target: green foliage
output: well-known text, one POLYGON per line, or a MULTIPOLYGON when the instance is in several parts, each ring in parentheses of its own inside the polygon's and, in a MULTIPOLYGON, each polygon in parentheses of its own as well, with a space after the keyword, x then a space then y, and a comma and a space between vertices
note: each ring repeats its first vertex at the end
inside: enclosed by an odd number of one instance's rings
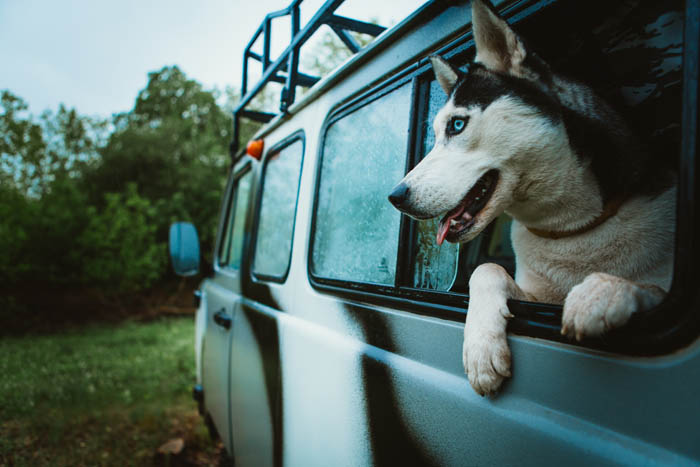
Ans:
POLYGON ((12 185, 26 195, 38 198, 50 190, 52 183, 58 179, 79 176, 81 168, 97 158, 96 150, 106 130, 106 122, 77 115, 75 109, 67 109, 61 104, 56 115, 46 110, 37 124, 27 110, 27 104, 20 98, 5 90, 0 97, 1 114, 0 119, 0 180, 5 185, 12 185))
POLYGON ((27 229, 31 219, 34 215, 33 210, 34 206, 9 182, 4 181, 0 183, 0 253, 0 281, 13 283, 28 265, 23 260, 23 251, 28 242, 28 234, 27 229))
MULTIPOLYGON (((37 119, 28 113, 26 102, 7 91, 2 91, 0 105, 0 279, 7 290, 18 284, 82 285, 116 293, 137 292, 165 277, 168 271, 166 245, 169 224, 181 220, 192 221, 198 228, 204 254, 209 254, 213 249, 219 207, 229 162, 228 147, 231 137, 231 117, 217 102, 218 92, 208 91, 173 65, 149 74, 147 85, 139 94, 131 111, 115 116, 111 123, 85 117, 61 105, 56 113, 46 111, 37 119)), ((228 90, 229 108, 237 96, 228 90)))
POLYGON ((177 220, 192 221, 199 229, 203 252, 208 253, 213 250, 218 209, 226 175, 226 167, 229 162, 228 147, 231 137, 231 118, 217 104, 213 93, 202 89, 200 84, 188 78, 175 65, 150 74, 147 87, 138 94, 133 111, 116 116, 115 129, 101 152, 101 162, 86 174, 87 187, 92 190, 91 201, 97 205, 102 205, 101 192, 124 192, 131 182, 138 187, 139 195, 150 201, 157 214, 151 218, 156 228, 156 242, 166 242, 169 224, 177 220))
MULTIPOLYGON (((149 74, 146 86, 136 97, 133 109, 115 116, 109 121, 85 117, 61 104, 56 112, 47 111, 37 118, 29 114, 27 103, 5 89, 0 95, 0 282, 5 298, 17 286, 29 290, 73 286, 96 287, 111 293, 137 292, 168 276, 166 245, 169 226, 174 221, 191 221, 197 226, 205 261, 211 262, 221 198, 230 161, 229 148, 232 127, 231 114, 239 95, 230 87, 222 92, 207 90, 184 74, 177 66, 167 66, 149 74)), ((330 32, 322 38, 311 67, 321 74, 347 58, 348 52, 330 32)), ((267 90, 257 96, 250 107, 264 109, 279 105, 267 90)), ((260 127, 243 119, 240 140, 244 145, 260 127)), ((357 36, 363 46, 369 38, 357 36)), ((2 303, 16 303, 10 297, 2 303)))
POLYGON ((92 129, 103 125, 77 115, 74 110, 67 110, 61 105, 57 114, 45 113, 37 124, 26 112, 26 104, 19 98, 4 90, 2 94, 2 112, 0 119, 2 134, 0 150, 0 217, 0 278, 5 286, 24 280, 35 280, 40 277, 50 282, 65 283, 80 276, 80 263, 70 254, 75 237, 80 234, 86 221, 85 205, 87 198, 77 183, 81 168, 95 159, 96 136, 92 129))
POLYGON ((41 191, 42 186, 45 176, 43 172, 45 168, 43 163, 46 146, 43 137, 41 126, 33 121, 27 111, 28 106, 22 99, 4 90, 0 96, 0 103, 2 112, 0 116, 0 171, 3 177, 0 181, 4 186, 11 185, 25 193, 41 191))
POLYGON ((80 258, 91 258, 85 264, 82 276, 82 280, 89 284, 98 285, 106 290, 133 291, 148 287, 162 276, 166 262, 167 254, 164 242, 158 242, 156 238, 157 219, 156 210, 147 199, 139 196, 135 183, 129 183, 123 193, 105 193, 105 204, 101 211, 92 206, 87 209, 87 223, 76 243, 78 247, 76 251, 80 258))

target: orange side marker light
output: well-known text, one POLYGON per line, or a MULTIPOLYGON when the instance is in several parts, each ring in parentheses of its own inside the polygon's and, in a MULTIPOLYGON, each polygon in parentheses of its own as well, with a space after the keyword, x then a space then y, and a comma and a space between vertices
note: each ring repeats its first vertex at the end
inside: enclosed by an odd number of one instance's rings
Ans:
POLYGON ((246 153, 255 159, 260 160, 262 156, 264 146, 264 142, 261 138, 257 140, 251 140, 247 145, 246 149, 246 153))

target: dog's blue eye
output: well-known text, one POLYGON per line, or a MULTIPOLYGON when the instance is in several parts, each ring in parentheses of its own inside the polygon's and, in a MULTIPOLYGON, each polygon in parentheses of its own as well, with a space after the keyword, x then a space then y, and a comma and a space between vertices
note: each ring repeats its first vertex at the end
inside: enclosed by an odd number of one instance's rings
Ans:
POLYGON ((451 119, 448 125, 447 132, 451 135, 455 135, 463 131, 466 126, 466 119, 462 118, 455 118, 457 117, 451 119))

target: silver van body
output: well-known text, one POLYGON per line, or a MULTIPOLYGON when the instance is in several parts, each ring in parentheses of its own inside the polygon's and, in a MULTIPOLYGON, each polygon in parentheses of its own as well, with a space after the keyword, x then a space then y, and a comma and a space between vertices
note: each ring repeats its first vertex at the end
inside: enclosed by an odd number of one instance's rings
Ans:
MULTIPOLYGON (((480 397, 470 388, 460 361, 467 297, 461 265, 447 282, 428 287, 403 273, 416 259, 400 259, 411 231, 405 218, 395 222, 402 232, 395 240, 400 258, 378 262, 382 275, 388 270, 394 281, 377 279, 377 271, 356 281, 347 278, 353 271, 336 272, 328 249, 320 253, 318 230, 331 221, 317 216, 324 201, 323 178, 333 170, 322 167, 324 159, 351 145, 334 146, 335 133, 377 114, 389 129, 394 118, 400 135, 407 135, 406 149, 398 151, 404 174, 415 161, 409 153, 419 151, 413 131, 426 131, 423 124, 432 102, 429 95, 432 78, 427 57, 436 52, 460 64, 472 51, 469 2, 430 2, 353 57, 260 131, 266 150, 261 161, 239 153, 232 167, 222 206, 213 274, 202 282, 196 321, 197 381, 203 409, 238 466, 421 465, 700 465, 700 343, 696 340, 697 290, 686 286, 692 273, 678 269, 668 307, 682 308, 683 331, 664 341, 626 336, 602 342, 571 343, 556 337, 560 309, 552 306, 512 303, 516 317, 508 335, 513 357, 513 377, 494 398, 480 397), (265 205, 266 168, 287 156, 300 170, 299 179, 289 179, 295 212, 285 217, 291 224, 261 226, 265 205), (284 232, 285 240, 276 244, 288 257, 288 265, 269 275, 260 257, 262 234, 284 232), (384 106, 383 96, 396 100, 384 106), (337 124, 350 115, 347 126, 337 124)), ((694 166, 697 119, 697 44, 688 40, 697 35, 698 2, 689 0, 681 6, 685 29, 682 93, 682 174, 694 166)), ((516 26, 570 5, 572 1, 494 1, 501 13, 516 26)), ((679 268, 696 258, 697 248, 692 247, 694 170, 681 177, 687 202, 680 207, 690 224, 679 225, 678 249, 690 244, 676 264, 679 268)), ((356 142, 360 159, 372 144, 388 152, 381 138, 393 141, 387 130, 378 135, 368 128, 356 142)), ((368 171, 363 180, 380 180, 393 175, 368 171)), ((463 246, 458 256, 474 263, 480 261, 463 246)), ((334 222, 354 224, 353 215, 346 213, 334 222)), ((656 28, 673 21, 672 16, 663 16, 656 28)), ((358 245, 351 232, 345 245, 358 245)), ((390 187, 404 175, 386 181, 390 187)), ((328 239, 327 249, 340 243, 328 239)), ((591 1, 591 10, 604 3, 591 1)), ((604 17, 609 11, 590 13, 604 17)), ((368 240, 367 249, 378 248, 368 240)))

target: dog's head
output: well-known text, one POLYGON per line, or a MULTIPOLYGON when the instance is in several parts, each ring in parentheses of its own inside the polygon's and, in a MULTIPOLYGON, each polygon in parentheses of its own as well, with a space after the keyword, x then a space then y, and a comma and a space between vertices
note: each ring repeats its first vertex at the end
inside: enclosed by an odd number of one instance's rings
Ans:
POLYGON ((450 98, 437 115, 433 123, 436 140, 434 148, 397 186, 388 198, 396 208, 416 219, 426 219, 442 216, 437 233, 437 241, 463 242, 471 240, 502 212, 528 196, 527 187, 533 183, 532 172, 543 178, 551 165, 546 160, 557 156, 566 143, 566 133, 561 122, 558 100, 549 91, 551 76, 548 65, 526 49, 525 45, 510 27, 482 0, 473 0, 472 5, 472 21, 477 55, 465 74, 437 56, 430 57, 438 83, 450 98))

